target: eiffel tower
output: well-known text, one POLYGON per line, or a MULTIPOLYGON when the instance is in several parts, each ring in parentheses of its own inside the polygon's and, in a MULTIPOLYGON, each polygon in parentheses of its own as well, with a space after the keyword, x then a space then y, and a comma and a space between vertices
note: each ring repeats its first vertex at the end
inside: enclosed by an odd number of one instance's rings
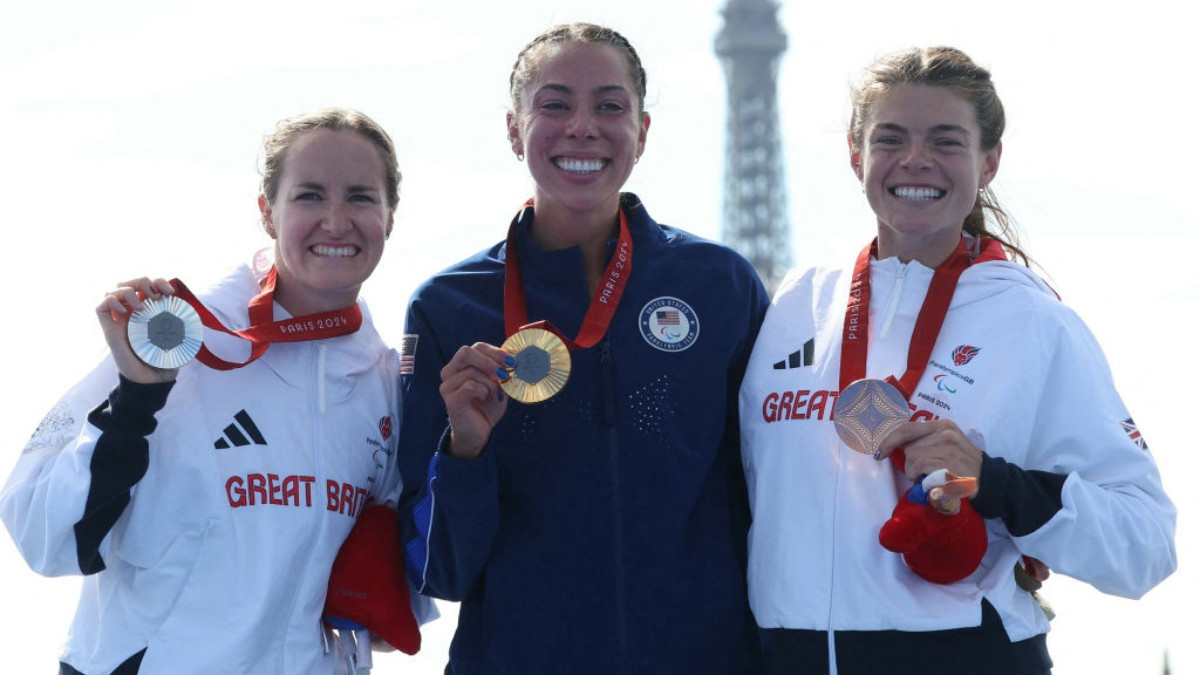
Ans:
POLYGON ((723 65, 727 81, 728 101, 722 239, 752 263, 769 292, 773 293, 792 263, 790 233, 780 137, 776 85, 779 57, 787 48, 787 38, 775 17, 779 5, 772 0, 728 0, 722 12, 726 23, 715 38, 715 51, 723 65))

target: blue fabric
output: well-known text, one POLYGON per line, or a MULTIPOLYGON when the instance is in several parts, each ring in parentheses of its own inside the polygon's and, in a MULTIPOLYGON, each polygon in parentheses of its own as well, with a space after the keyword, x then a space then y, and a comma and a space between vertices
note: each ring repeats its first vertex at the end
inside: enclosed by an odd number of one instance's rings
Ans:
POLYGON ((1037 470, 1027 470, 998 456, 993 457, 984 453, 979 484, 979 493, 972 500, 973 507, 985 518, 1001 518, 1010 534, 1014 536, 1025 536, 1039 529, 1062 509, 1062 489, 1068 476, 1064 474, 1037 470))
MULTIPOLYGON (((434 452, 447 425, 438 372, 459 347, 481 341, 499 345, 505 340, 502 310, 505 247, 502 242, 436 275, 417 290, 410 305, 407 332, 419 336, 413 374, 402 376, 404 409, 399 452, 403 476, 431 475, 431 481, 405 483, 406 540, 428 540, 428 564, 412 578, 415 586, 436 597, 463 600, 447 673, 752 673, 760 670, 758 636, 746 601, 745 564, 749 511, 738 446, 737 397, 744 368, 769 299, 749 264, 727 248, 654 222, 634 195, 622 196, 634 243, 632 274, 607 334, 598 346, 572 352, 572 371, 563 392, 541 404, 510 403, 479 460, 465 461, 434 452), (652 301, 666 296, 686 303, 700 324, 694 341, 686 350, 662 351, 644 337, 641 319, 652 301)), ((529 236, 532 210, 524 211, 520 223, 519 245, 530 321, 548 319, 566 335, 576 335, 589 303, 580 250, 543 251, 529 236)))

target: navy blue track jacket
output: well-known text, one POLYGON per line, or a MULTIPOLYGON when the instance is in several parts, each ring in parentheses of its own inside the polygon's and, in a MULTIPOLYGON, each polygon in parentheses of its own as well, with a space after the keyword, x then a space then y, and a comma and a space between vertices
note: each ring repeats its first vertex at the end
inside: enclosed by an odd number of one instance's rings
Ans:
MULTIPOLYGON (((399 452, 402 474, 408 477, 402 502, 410 577, 425 594, 462 602, 447 674, 604 673, 752 673, 760 671, 758 639, 746 598, 745 570, 748 506, 738 446, 737 395, 747 360, 769 299, 749 263, 728 248, 654 222, 634 194, 622 195, 634 244, 632 274, 605 338, 594 347, 573 352, 570 379, 558 396, 539 404, 510 403, 480 458, 465 462, 438 451, 447 429, 439 371, 459 347, 481 341, 499 345, 504 341, 503 296, 505 246, 502 242, 440 273, 417 290, 409 307, 407 340, 416 339, 411 372, 402 375, 403 409, 399 452)), ((530 322, 546 318, 566 335, 575 336, 590 302, 579 248, 545 252, 529 236, 533 209, 519 213, 519 246, 530 322)))

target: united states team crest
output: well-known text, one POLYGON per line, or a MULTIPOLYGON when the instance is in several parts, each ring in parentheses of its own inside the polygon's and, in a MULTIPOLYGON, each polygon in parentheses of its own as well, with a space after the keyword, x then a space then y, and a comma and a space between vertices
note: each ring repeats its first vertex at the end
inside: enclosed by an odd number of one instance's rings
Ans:
POLYGON ((643 338, 654 348, 668 352, 678 352, 688 349, 697 339, 700 328, 699 320, 695 312, 686 302, 674 297, 664 296, 652 300, 645 305, 640 312, 639 323, 643 338))

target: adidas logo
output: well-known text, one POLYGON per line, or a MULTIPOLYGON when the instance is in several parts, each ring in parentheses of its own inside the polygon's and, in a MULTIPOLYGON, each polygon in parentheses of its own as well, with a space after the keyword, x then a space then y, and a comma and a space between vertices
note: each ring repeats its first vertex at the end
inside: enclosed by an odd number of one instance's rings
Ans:
POLYGON ((787 358, 774 364, 773 368, 777 370, 791 369, 812 366, 815 346, 815 338, 808 340, 801 349, 791 353, 787 358))
POLYGON ((235 423, 231 424, 224 428, 223 435, 214 442, 214 448, 219 450, 246 446, 253 444, 258 445, 267 445, 267 442, 247 412, 243 409, 234 416, 235 423))

